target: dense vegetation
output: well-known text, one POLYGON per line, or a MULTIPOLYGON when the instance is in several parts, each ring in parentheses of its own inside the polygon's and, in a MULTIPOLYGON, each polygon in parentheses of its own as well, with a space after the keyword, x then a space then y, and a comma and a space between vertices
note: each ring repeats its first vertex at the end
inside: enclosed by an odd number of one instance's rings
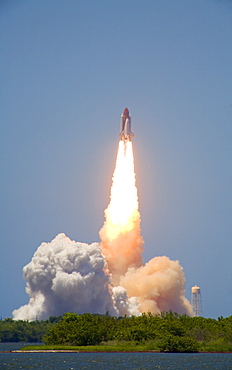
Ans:
POLYGON ((200 317, 190 317, 186 315, 180 315, 170 312, 159 315, 143 314, 137 317, 133 316, 129 318, 128 317, 120 318, 87 314, 81 315, 70 313, 65 314, 62 320, 53 326, 44 337, 44 341, 48 345, 54 344, 59 345, 72 345, 79 346, 94 345, 102 343, 117 342, 132 342, 135 344, 148 344, 151 349, 163 351, 180 352, 196 352, 200 350, 228 351, 232 350, 232 316, 225 318, 221 317, 217 320, 200 317))
POLYGON ((44 335, 46 334, 53 324, 59 322, 63 317, 50 317, 49 320, 43 321, 38 321, 38 320, 30 322, 22 320, 15 321, 11 318, 7 318, 0 321, 0 342, 41 342, 44 335))
MULTIPOLYGON (((153 350, 173 352, 221 351, 220 352, 232 351, 232 316, 225 318, 219 317, 218 320, 200 317, 189 317, 186 315, 180 315, 170 312, 158 315, 144 314, 138 317, 123 317, 117 318, 106 315, 95 315, 87 313, 82 315, 71 313, 67 313, 62 317, 57 318, 53 317, 46 321, 37 321, 33 322, 6 320, 0 322, 0 340, 5 341, 9 340, 34 341, 39 341, 43 340, 47 346, 46 348, 65 348, 61 346, 87 346, 100 345, 102 350, 135 350, 134 347, 143 350, 153 350)), ((91 347, 94 351, 96 347, 91 347)))

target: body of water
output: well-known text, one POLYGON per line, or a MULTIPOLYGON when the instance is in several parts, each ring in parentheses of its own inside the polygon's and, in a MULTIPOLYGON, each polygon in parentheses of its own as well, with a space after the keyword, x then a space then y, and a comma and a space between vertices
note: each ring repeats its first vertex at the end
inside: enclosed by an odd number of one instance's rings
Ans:
MULTIPOLYGON (((73 370, 77 369, 82 370, 90 370, 94 369, 107 370, 139 370, 162 369, 187 370, 196 369, 225 370, 232 369, 232 354, 210 354, 206 353, 190 354, 176 354, 154 353, 0 353, 0 369, 52 369, 57 370, 62 369, 73 370)), ((16 343, 0 343, 0 350, 5 351, 18 349, 23 345, 16 343)))

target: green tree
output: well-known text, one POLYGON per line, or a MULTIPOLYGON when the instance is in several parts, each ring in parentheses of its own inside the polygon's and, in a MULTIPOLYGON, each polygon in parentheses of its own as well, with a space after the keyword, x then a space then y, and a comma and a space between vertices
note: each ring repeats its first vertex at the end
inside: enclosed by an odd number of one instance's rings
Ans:
POLYGON ((44 337, 43 339, 46 344, 86 345, 92 345, 101 343, 107 336, 107 328, 102 324, 103 320, 100 316, 93 315, 88 313, 80 315, 73 313, 66 313, 61 321, 53 326, 44 337))
POLYGON ((161 352, 171 352, 180 353, 178 352, 185 353, 189 353, 198 352, 199 348, 198 342, 193 338, 187 337, 180 337, 171 335, 167 335, 169 336, 166 336, 160 341, 159 346, 161 352))

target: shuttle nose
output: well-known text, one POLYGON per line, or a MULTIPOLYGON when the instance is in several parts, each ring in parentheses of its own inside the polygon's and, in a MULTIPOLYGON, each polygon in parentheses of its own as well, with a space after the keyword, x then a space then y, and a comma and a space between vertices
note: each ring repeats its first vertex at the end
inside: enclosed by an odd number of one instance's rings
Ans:
POLYGON ((127 117, 129 115, 129 111, 128 108, 125 108, 123 114, 123 115, 127 117))

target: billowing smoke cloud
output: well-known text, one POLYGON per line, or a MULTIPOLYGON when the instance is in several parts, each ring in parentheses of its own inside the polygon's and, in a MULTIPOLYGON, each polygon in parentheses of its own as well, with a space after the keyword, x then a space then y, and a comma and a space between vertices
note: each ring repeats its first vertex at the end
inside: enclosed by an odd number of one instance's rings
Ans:
POLYGON ((143 265, 142 260, 143 240, 140 234, 140 218, 135 218, 132 230, 125 233, 119 233, 117 237, 111 240, 107 237, 106 229, 107 225, 107 217, 103 227, 100 231, 102 253, 104 254, 111 277, 111 283, 115 286, 119 286, 124 288, 130 300, 136 297, 136 311, 139 307, 139 312, 151 312, 154 314, 170 310, 181 314, 186 313, 192 316, 192 307, 189 301, 185 297, 185 278, 183 269, 178 261, 174 261, 165 256, 152 258, 147 264, 143 265))
POLYGON ((127 293, 126 289, 121 286, 117 286, 112 289, 113 297, 115 303, 115 307, 117 307, 118 313, 118 315, 122 316, 127 315, 131 316, 132 315, 138 316, 140 313, 139 307, 139 303, 136 297, 132 297, 128 299, 127 293))
POLYGON ((125 274, 130 267, 138 267, 142 266, 143 262, 142 258, 143 246, 144 242, 140 234, 140 218, 137 214, 133 221, 133 229, 123 233, 119 233, 116 238, 110 239, 107 234, 107 228, 109 224, 107 219, 99 234, 102 241, 101 245, 102 253, 106 258, 109 270, 111 274, 111 281, 115 284, 119 284, 121 276, 125 274))
POLYGON ((66 312, 76 312, 80 314, 87 312, 104 314, 107 312, 112 315, 131 314, 138 312, 138 302, 133 299, 129 301, 125 289, 121 288, 111 288, 109 276, 105 271, 105 260, 102 255, 98 242, 90 245, 83 243, 79 243, 71 240, 63 234, 59 234, 49 243, 43 243, 39 246, 30 263, 23 268, 24 277, 27 282, 26 291, 30 298, 29 303, 12 312, 14 319, 26 319, 30 320, 41 319, 46 319, 50 316, 56 315, 57 316, 62 315, 66 312))
POLYGON ((171 310, 180 314, 187 313, 190 315, 192 314, 192 307, 188 300, 184 297, 185 291, 185 279, 183 270, 178 261, 173 261, 165 256, 160 257, 156 257, 152 259, 147 263, 139 268, 129 268, 126 274, 120 278, 120 283, 127 291, 129 297, 134 296, 138 299, 140 306, 140 312, 151 312, 155 314, 165 311, 171 310))
POLYGON ((99 233, 102 243, 94 243, 90 245, 73 241, 63 234, 59 234, 49 243, 42 243, 38 248, 29 264, 24 267, 23 272, 26 282, 26 291, 29 296, 29 303, 12 312, 14 319, 46 319, 50 316, 57 315, 62 315, 66 312, 76 312, 80 314, 87 312, 123 316, 138 315, 144 312, 159 313, 165 311, 172 310, 181 314, 186 313, 192 316, 192 308, 189 302, 185 297, 185 279, 183 270, 178 261, 173 261, 166 257, 155 257, 144 265, 142 255, 144 242, 140 232, 140 214, 138 210, 138 200, 135 179, 132 143, 120 141, 115 171, 114 172, 110 203, 105 212, 105 222, 99 233))

